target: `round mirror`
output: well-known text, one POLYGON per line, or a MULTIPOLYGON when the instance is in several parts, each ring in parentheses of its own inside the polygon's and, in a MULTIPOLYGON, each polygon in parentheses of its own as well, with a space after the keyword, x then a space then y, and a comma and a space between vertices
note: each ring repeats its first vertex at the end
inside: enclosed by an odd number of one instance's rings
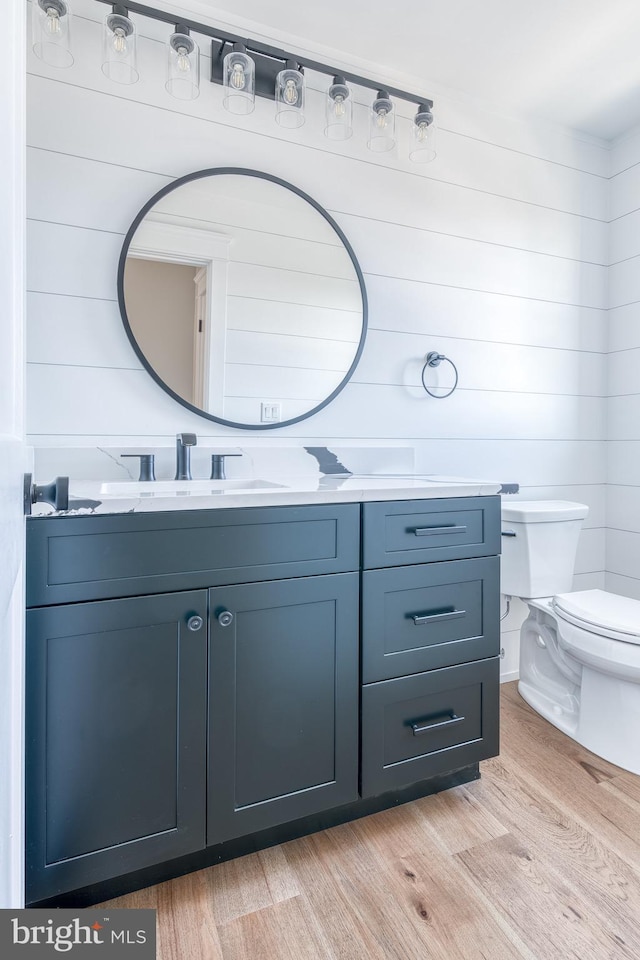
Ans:
POLYGON ((118 296, 123 322, 134 349, 153 378, 180 403, 211 420, 246 429, 267 429, 287 425, 310 416, 331 401, 350 379, 363 348, 367 321, 367 301, 363 276, 351 246, 331 216, 311 198, 285 181, 253 170, 218 168, 184 176, 156 194, 139 213, 126 236, 118 270, 118 296))

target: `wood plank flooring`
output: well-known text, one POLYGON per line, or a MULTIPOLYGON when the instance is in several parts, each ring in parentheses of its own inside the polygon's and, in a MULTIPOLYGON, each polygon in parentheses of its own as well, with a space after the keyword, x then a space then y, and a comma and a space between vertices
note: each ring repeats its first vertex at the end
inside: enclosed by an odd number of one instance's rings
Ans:
POLYGON ((515 683, 502 686, 502 756, 481 764, 482 780, 111 901, 111 907, 153 907, 158 909, 158 960, 519 960, 640 960, 640 779, 589 753, 539 717, 520 698, 515 683))

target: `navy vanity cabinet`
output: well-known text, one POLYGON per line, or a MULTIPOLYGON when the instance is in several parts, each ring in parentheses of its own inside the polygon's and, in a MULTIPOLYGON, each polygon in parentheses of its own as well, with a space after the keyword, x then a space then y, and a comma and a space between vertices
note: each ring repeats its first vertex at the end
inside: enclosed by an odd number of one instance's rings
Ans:
POLYGON ((361 797, 372 797, 470 765, 499 753, 499 557, 500 543, 500 497, 366 503, 363 507, 362 640, 361 797))
POLYGON ((359 575, 350 573, 215 588, 210 591, 211 615, 208 844, 215 844, 354 801, 358 798, 358 730, 359 716, 358 641, 359 575))
POLYGON ((485 497, 30 518, 27 527, 27 904, 85 905, 477 778, 479 761, 498 751, 499 611, 499 497, 485 497))
POLYGON ((358 793, 360 504, 340 504, 97 516, 34 518, 27 523, 27 703, 27 902, 32 904, 200 852, 215 845, 357 800, 358 793))
POLYGON ((27 902, 34 902, 202 849, 205 845, 207 605, 207 591, 82 603, 27 611, 26 814, 27 852, 27 902))

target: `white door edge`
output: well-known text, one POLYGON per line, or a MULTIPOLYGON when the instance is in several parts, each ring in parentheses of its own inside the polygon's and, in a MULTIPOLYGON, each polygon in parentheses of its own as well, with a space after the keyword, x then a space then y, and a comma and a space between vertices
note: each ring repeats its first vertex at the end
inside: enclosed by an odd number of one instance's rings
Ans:
POLYGON ((25 524, 22 512, 22 474, 25 468, 24 418, 25 188, 25 58, 27 4, 13 0, 3 6, 3 55, 0 59, 0 140, 2 155, 2 175, 0 179, 0 374, 0 908, 18 908, 24 905, 24 545, 25 524))

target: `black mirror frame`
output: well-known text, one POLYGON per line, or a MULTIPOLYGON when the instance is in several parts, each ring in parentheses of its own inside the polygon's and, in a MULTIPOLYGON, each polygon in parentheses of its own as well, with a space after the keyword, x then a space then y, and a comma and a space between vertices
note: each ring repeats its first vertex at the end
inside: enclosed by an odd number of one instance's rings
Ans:
POLYGON ((270 174, 248 168, 228 167, 218 167, 198 171, 175 180, 159 191, 143 206, 131 225, 126 235, 118 263, 117 284, 118 303, 125 331, 132 346, 143 366, 160 387, 176 401, 194 413, 207 419, 229 427, 246 430, 270 430, 292 425, 313 416, 333 401, 351 379, 362 354, 368 327, 368 299, 362 271, 353 249, 339 225, 323 207, 305 192, 286 181, 270 174), (148 212, 166 195, 184 184, 216 175, 238 175, 254 177, 270 181, 291 191, 306 201, 319 212, 331 226, 342 242, 353 264, 360 287, 362 302, 362 330, 359 344, 352 363, 339 385, 319 404, 300 416, 285 421, 263 424, 245 424, 227 420, 204 411, 181 397, 164 382, 147 360, 136 339, 130 324, 126 309, 124 293, 124 274, 129 247, 138 227, 148 212))

